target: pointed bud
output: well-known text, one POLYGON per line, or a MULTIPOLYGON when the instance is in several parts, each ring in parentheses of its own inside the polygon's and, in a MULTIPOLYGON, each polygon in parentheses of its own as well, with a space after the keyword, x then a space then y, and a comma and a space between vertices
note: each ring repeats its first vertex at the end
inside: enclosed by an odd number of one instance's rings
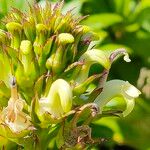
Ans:
POLYGON ((69 44, 74 42, 74 38, 71 34, 67 33, 62 33, 58 35, 58 48, 56 50, 55 56, 54 58, 52 67, 53 73, 56 73, 57 74, 62 72, 65 67, 65 65, 67 61, 66 59, 68 58, 66 58, 67 48, 63 46, 67 45, 65 44, 69 44))
POLYGON ((58 40, 61 44, 65 45, 66 44, 73 43, 74 41, 74 37, 69 33, 62 33, 58 35, 58 40))
POLYGON ((31 42, 27 40, 22 40, 24 41, 21 41, 20 49, 23 54, 26 55, 30 54, 32 51, 32 43, 31 42))
POLYGON ((52 66, 52 61, 50 64, 49 60, 50 62, 50 57, 48 60, 47 58, 48 54, 49 56, 52 50, 52 48, 53 48, 55 43, 54 42, 54 37, 50 37, 46 42, 46 43, 43 48, 43 51, 40 57, 39 56, 38 63, 40 68, 40 72, 41 74, 46 72, 46 67, 49 71, 51 67, 49 66, 52 66))
POLYGON ((18 49, 20 45, 22 30, 22 25, 18 23, 14 22, 9 22, 11 23, 7 23, 6 26, 7 30, 11 33, 12 37, 11 42, 11 47, 15 49, 18 49))
POLYGON ((9 39, 8 38, 6 32, 0 29, 0 45, 7 45, 9 39))
POLYGON ((22 40, 24 41, 21 41, 20 49, 22 56, 21 55, 22 59, 21 57, 22 61, 22 62, 24 66, 25 72, 28 72, 30 67, 32 58, 33 58, 32 55, 32 43, 31 42, 27 40, 22 40))
POLYGON ((50 56, 51 57, 47 59, 46 64, 46 68, 49 70, 53 69, 52 68, 53 61, 55 56, 55 54, 53 54, 50 56))
POLYGON ((31 21, 25 21, 23 24, 23 26, 24 32, 28 40, 30 40, 32 43, 35 39, 36 35, 35 25, 32 19, 29 20, 31 21))
POLYGON ((47 27, 43 24, 37 24, 36 27, 36 38, 34 44, 34 50, 37 55, 41 55, 43 46, 47 38, 48 31, 47 27))

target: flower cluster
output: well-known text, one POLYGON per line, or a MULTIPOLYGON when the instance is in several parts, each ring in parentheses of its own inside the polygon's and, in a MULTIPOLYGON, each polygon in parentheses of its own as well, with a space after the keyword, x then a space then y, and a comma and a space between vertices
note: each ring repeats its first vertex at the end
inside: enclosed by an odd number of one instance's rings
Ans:
MULTIPOLYGON (((75 139, 85 139, 80 135, 79 128, 76 127, 79 117, 77 114, 85 109, 89 109, 93 118, 98 114, 103 114, 103 107, 112 99, 117 96, 122 96, 127 103, 126 110, 122 112, 124 116, 128 115, 132 110, 134 106, 134 99, 138 97, 140 93, 140 91, 126 81, 116 80, 106 81, 111 65, 118 55, 124 55, 124 60, 128 62, 130 61, 127 52, 123 49, 114 51, 110 54, 98 49, 88 49, 91 42, 98 39, 98 37, 88 26, 80 25, 80 21, 84 18, 75 18, 70 10, 65 14, 60 13, 64 2, 58 3, 53 7, 47 0, 45 7, 43 8, 37 4, 30 6, 29 12, 25 13, 13 8, 4 21, 6 24, 6 31, 0 29, 0 104, 4 109, 0 112, 1 120, 0 118, 1 127, 4 132, 0 133, 1 136, 11 139, 7 133, 8 131, 14 133, 14 137, 19 133, 23 139, 32 136, 31 132, 35 134, 40 140, 40 133, 48 129, 47 137, 49 137, 49 133, 54 127, 58 129, 59 136, 63 136, 62 128, 58 125, 65 121, 70 123, 74 130, 77 129, 79 133, 77 134, 75 139), (90 70, 93 64, 98 64, 103 67, 103 71, 99 74, 90 74, 90 70), (90 86, 94 84, 96 85, 94 87, 90 86), (22 135, 22 132, 27 133, 22 135)), ((60 147, 64 145, 67 146, 65 139, 57 146, 60 147)), ((74 145, 78 144, 78 140, 76 140, 74 145)), ((73 130, 70 126, 68 129, 73 130)), ((89 142, 91 140, 89 135, 89 142)))

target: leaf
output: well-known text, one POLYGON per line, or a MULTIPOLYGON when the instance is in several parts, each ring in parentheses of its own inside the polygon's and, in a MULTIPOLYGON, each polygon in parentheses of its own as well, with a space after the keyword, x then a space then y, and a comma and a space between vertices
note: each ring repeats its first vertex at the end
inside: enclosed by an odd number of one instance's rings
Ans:
POLYGON ((131 48, 125 45, 121 44, 113 43, 108 43, 110 44, 105 44, 99 47, 99 49, 107 51, 113 51, 120 48, 125 48, 126 49, 128 53, 132 53, 133 51, 131 48))
POLYGON ((60 128, 56 137, 56 144, 59 150, 64 144, 64 140, 63 133, 63 126, 61 127, 60 128))
POLYGON ((124 20, 123 19, 120 15, 113 13, 102 13, 100 14, 92 15, 82 22, 82 23, 87 25, 94 29, 95 30, 96 30, 109 27, 110 26, 114 25, 118 23, 120 23, 124 20))
POLYGON ((8 88, 9 86, 10 88, 9 81, 9 80, 11 73, 10 63, 8 58, 6 54, 4 53, 0 53, 0 80, 4 81, 8 88))

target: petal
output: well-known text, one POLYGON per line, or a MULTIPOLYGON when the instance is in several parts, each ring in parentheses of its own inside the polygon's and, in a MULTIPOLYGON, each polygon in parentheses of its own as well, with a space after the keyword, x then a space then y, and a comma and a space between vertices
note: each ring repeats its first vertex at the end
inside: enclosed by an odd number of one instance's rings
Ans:
MULTIPOLYGON (((47 96, 54 100, 55 102, 55 96, 56 98, 58 93, 58 97, 59 95, 61 105, 64 111, 64 112, 68 112, 71 108, 72 104, 72 90, 70 86, 66 81, 62 79, 59 79, 57 80, 52 84, 49 95, 47 96)), ((51 101, 52 103, 52 100, 51 101)))
POLYGON ((21 132, 22 130, 26 130, 30 125, 31 127, 31 122, 30 122, 28 117, 22 112, 21 113, 17 115, 17 119, 13 122, 9 121, 11 122, 9 122, 6 117, 5 122, 13 132, 21 132))
POLYGON ((107 56, 103 51, 96 49, 91 49, 93 50, 89 50, 84 53, 81 57, 80 59, 82 62, 82 60, 86 63, 84 64, 88 63, 86 64, 91 64, 91 65, 95 63, 98 63, 105 67, 107 69, 111 68, 110 67, 110 62, 107 56))
POLYGON ((126 109, 123 113, 123 116, 125 116, 129 114, 132 110, 134 106, 134 98, 137 98, 139 96, 140 92, 133 86, 128 82, 120 80, 113 80, 106 82, 103 88, 103 90, 100 95, 96 98, 94 102, 99 105, 101 112, 103 108, 111 99, 113 99, 115 97, 122 96, 125 100, 127 104, 126 109), (136 92, 137 93, 132 93, 132 92, 136 92))
POLYGON ((62 79, 59 79, 52 83, 48 96, 46 97, 48 98, 43 99, 43 97, 40 101, 40 107, 44 107, 42 108, 41 108, 43 112, 46 111, 47 111, 55 117, 59 118, 60 117, 65 113, 66 113, 71 110, 72 104, 72 90, 70 86, 66 81, 62 79))
POLYGON ((96 63, 101 64, 104 68, 109 69, 111 64, 109 59, 106 54, 102 51, 97 49, 91 49, 93 50, 89 50, 84 53, 80 58, 79 61, 84 62, 84 64, 81 69, 76 79, 74 80, 78 83, 81 83, 87 79, 88 77, 89 71, 91 66, 96 63))
POLYGON ((126 83, 123 87, 123 92, 124 90, 125 94, 133 98, 137 98, 141 93, 140 91, 128 82, 126 82, 126 83))
POLYGON ((127 106, 126 104, 126 108, 123 112, 123 117, 125 117, 129 114, 130 114, 134 107, 135 103, 134 99, 127 100, 129 99, 124 98, 126 102, 127 106))

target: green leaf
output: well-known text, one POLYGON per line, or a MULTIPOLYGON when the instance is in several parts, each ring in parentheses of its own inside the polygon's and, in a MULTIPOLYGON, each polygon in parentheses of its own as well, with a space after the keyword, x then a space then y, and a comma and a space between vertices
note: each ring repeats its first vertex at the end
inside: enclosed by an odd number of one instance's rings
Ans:
POLYGON ((118 23, 120 23, 124 20, 123 19, 120 15, 113 13, 102 13, 100 14, 92 15, 82 22, 82 23, 87 25, 94 29, 95 30, 101 29, 102 28, 106 28, 110 26, 114 25, 118 23))
POLYGON ((63 134, 64 130, 63 132, 63 126, 61 127, 60 128, 57 135, 56 140, 56 144, 59 150, 64 144, 64 139, 63 134))
POLYGON ((99 49, 107 51, 113 51, 120 48, 125 48, 126 49, 128 53, 132 53, 134 51, 129 47, 128 46, 121 44, 119 44, 115 43, 117 44, 113 43, 108 43, 110 44, 105 44, 99 47, 99 49))

